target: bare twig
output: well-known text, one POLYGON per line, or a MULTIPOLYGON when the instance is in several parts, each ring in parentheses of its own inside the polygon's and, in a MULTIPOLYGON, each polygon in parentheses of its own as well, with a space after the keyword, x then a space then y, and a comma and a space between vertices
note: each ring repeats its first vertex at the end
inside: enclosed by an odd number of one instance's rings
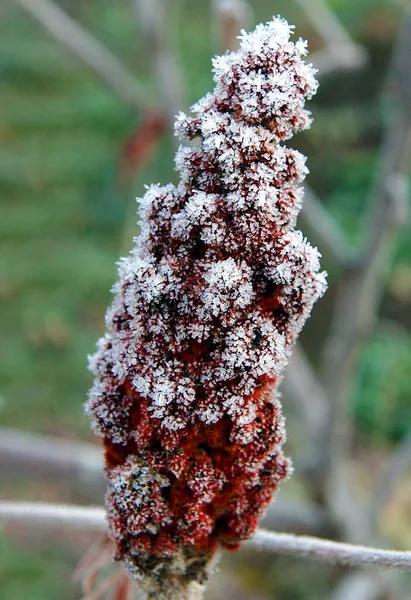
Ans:
POLYGON ((247 24, 251 19, 252 11, 248 0, 213 0, 212 5, 214 16, 213 23, 215 34, 219 38, 219 43, 222 49, 236 50, 238 46, 238 36, 242 28, 245 28, 247 24))
POLYGON ((351 479, 349 461, 351 438, 353 428, 347 408, 347 399, 350 393, 361 343, 371 330, 375 321, 383 290, 386 268, 395 234, 401 223, 398 217, 398 194, 392 194, 392 184, 403 177, 409 154, 409 138, 411 130, 411 112, 400 103, 397 116, 389 126, 381 153, 380 165, 373 195, 374 200, 368 220, 370 225, 361 261, 356 266, 346 268, 335 307, 330 337, 325 347, 323 374, 323 381, 331 406, 328 449, 324 455, 329 458, 326 467, 329 505, 337 520, 342 524, 349 539, 364 539, 369 528, 368 519, 362 518, 349 490, 351 479))
POLYGON ((111 563, 114 552, 113 542, 111 541, 106 532, 103 536, 99 536, 80 561, 75 570, 74 574, 74 578, 81 582, 84 598, 83 600, 88 600, 90 594, 95 590, 97 581, 101 572, 107 565, 111 563))
POLYGON ((153 67, 160 102, 168 119, 171 131, 173 130, 175 115, 186 106, 187 102, 181 66, 170 42, 170 29, 168 25, 170 6, 165 7, 164 0, 133 0, 133 4, 140 26, 141 32, 145 39, 147 48, 147 54, 153 67))
POLYGON ((367 59, 367 55, 363 47, 354 42, 333 12, 329 8, 325 0, 297 0, 298 4, 302 7, 311 23, 326 45, 325 49, 314 54, 311 57, 312 62, 319 69, 321 76, 337 70, 358 69, 365 65, 367 59))
POLYGON ((351 262, 354 256, 354 250, 347 242, 343 233, 336 222, 309 186, 305 186, 305 193, 301 216, 304 225, 308 226, 312 231, 319 248, 325 255, 329 257, 339 266, 345 266, 351 262))
POLYGON ((304 455, 299 463, 299 469, 303 471, 309 471, 321 461, 319 454, 323 453, 324 442, 322 438, 325 434, 328 418, 329 406, 328 399, 321 383, 300 344, 297 344, 293 349, 289 364, 287 367, 281 389, 285 396, 293 400, 299 411, 303 424, 303 430, 306 435, 304 455))
POLYGON ((282 386, 282 390, 297 399, 305 422, 310 429, 316 430, 322 426, 324 428, 327 419, 328 401, 321 384, 316 375, 303 349, 300 344, 296 344, 292 353, 282 386))
POLYGON ((340 71, 357 70, 361 69, 365 64, 367 60, 367 54, 361 46, 355 44, 351 46, 344 46, 334 45, 326 49, 317 51, 310 56, 314 65, 319 71, 319 76, 320 78, 332 73, 340 71))
MULTIPOLYGON (((411 552, 392 551, 353 545, 312 537, 258 530, 252 539, 244 544, 255 549, 305 557, 331 564, 339 564, 354 567, 366 566, 385 567, 395 569, 411 570, 411 552)), ((19 522, 27 524, 39 524, 47 526, 64 525, 102 532, 107 528, 104 509, 99 507, 85 507, 50 504, 0 502, 0 519, 7 522, 19 522)))
POLYGON ((122 600, 135 600, 135 591, 130 580, 125 572, 120 571, 113 574, 104 580, 94 589, 85 594, 82 600, 104 600, 107 598, 115 599, 119 598, 122 600), (109 597, 108 592, 112 592, 109 597))
POLYGON ((262 526, 271 529, 283 532, 290 532, 292 531, 312 535, 330 535, 332 525, 325 510, 315 504, 310 504, 297 499, 291 498, 285 493, 281 493, 269 507, 262 522, 262 526))
POLYGON ((375 524, 379 516, 385 507, 395 489, 407 471, 411 466, 411 431, 403 441, 394 451, 392 455, 388 460, 383 470, 381 477, 377 483, 373 495, 370 511, 370 517, 373 523, 375 524))
POLYGON ((43 436, 6 428, 0 428, 0 470, 3 480, 6 475, 10 477, 28 477, 45 478, 60 481, 76 490, 80 496, 95 500, 102 499, 106 485, 104 474, 102 453, 101 449, 93 445, 43 436))
POLYGON ((398 575, 393 572, 387 571, 376 573, 360 571, 349 574, 341 580, 332 595, 330 600, 377 600, 385 596, 386 592, 391 588, 393 583, 398 575))
POLYGON ((107 524, 105 518, 105 509, 98 507, 85 507, 59 504, 37 503, 11 502, 0 502, 0 520, 6 522, 17 522, 29 525, 54 526, 65 526, 74 527, 80 529, 102 532, 107 532, 107 524))
POLYGON ((263 530, 258 530, 252 539, 245 544, 259 550, 264 550, 309 558, 330 564, 338 564, 353 567, 367 566, 411 570, 411 552, 404 552, 392 551, 342 543, 308 536, 296 536, 291 534, 270 532, 263 530))
POLYGON ((352 40, 347 32, 338 19, 328 6, 326 0, 312 0, 308 3, 304 0, 297 0, 297 2, 305 12, 306 16, 310 21, 312 25, 323 39, 327 46, 331 46, 336 43, 341 46, 353 44, 352 40))
MULTIPOLYGON (((92 502, 97 502, 103 498, 107 484, 104 474, 103 458, 101 449, 91 444, 61 439, 0 427, 0 477, 3 481, 6 477, 14 479, 30 478, 45 479, 60 482, 76 492, 76 497, 84 498, 92 502)), ((324 533, 330 527, 323 510, 301 502, 297 502, 283 494, 269 510, 266 519, 267 524, 285 531, 294 530, 318 534, 324 533)))
POLYGON ((59 42, 78 58, 103 80, 108 84, 121 100, 135 111, 153 109, 153 102, 142 87, 133 76, 129 74, 121 62, 101 43, 87 30, 68 15, 57 5, 51 0, 15 0, 19 4, 59 42))

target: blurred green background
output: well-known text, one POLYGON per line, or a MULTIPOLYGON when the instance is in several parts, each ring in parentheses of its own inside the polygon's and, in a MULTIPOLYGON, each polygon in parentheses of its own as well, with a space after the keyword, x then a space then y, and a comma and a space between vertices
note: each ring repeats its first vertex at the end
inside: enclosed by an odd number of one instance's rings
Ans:
MULTIPOLYGON (((163 135, 150 159, 125 178, 121 176, 121 160, 127 140, 140 128, 140 117, 123 105, 109 89, 52 39, 12 0, 0 5, 0 270, 0 313, 1 333, 0 360, 0 425, 65 437, 94 441, 82 408, 91 379, 85 361, 104 329, 104 314, 116 276, 116 260, 130 248, 135 226, 135 197, 143 193, 143 183, 175 181, 172 141, 163 135)), ((333 0, 329 3, 353 38, 367 49, 370 59, 364 70, 324 76, 318 95, 310 104, 314 119, 313 129, 292 141, 308 156, 309 181, 353 244, 361 242, 361 218, 368 204, 384 125, 391 115, 382 96, 390 55, 404 3, 393 0, 333 0)), ((365 346, 352 405, 361 438, 369 449, 385 453, 404 436, 411 423, 411 237, 406 228, 396 244, 379 324, 365 346)), ((70 574, 80 555, 75 541, 58 543, 51 539, 39 545, 38 539, 19 532, 4 537, 0 531, 0 596, 2 600, 78 599, 80 591, 70 574)), ((155 96, 155 88, 144 44, 128 1, 94 0, 67 0, 59 4, 103 41, 155 96)), ((169 22, 176 52, 182 62, 190 104, 211 88, 210 58, 220 50, 214 36, 210 3, 203 0, 174 0, 169 22)), ((299 600, 327 597, 329 582, 320 567, 300 564, 306 585, 290 585, 288 562, 274 590, 264 581, 251 583, 251 592, 259 597, 299 600)), ((300 8, 291 1, 252 1, 255 23, 279 13, 297 25, 297 34, 309 39, 311 49, 321 45, 300 8)), ((68 500, 66 492, 31 481, 20 486, 3 486, 5 497, 68 500)), ((313 330, 319 323, 318 317, 307 331, 306 345, 317 343, 313 330)), ((331 263, 324 257, 331 284, 338 276, 331 263)), ((326 315, 333 293, 323 300, 322 313, 326 315)))

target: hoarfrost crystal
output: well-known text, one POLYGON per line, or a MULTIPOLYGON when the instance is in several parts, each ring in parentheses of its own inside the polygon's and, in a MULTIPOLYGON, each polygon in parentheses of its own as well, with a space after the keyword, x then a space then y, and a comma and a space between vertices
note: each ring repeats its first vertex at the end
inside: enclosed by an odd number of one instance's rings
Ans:
POLYGON ((306 53, 305 41, 290 42, 290 26, 278 17, 249 34, 242 32, 240 49, 213 60, 215 89, 192 107, 194 117, 180 113, 176 120, 176 135, 197 140, 196 146, 181 146, 175 159, 181 182, 176 186, 150 186, 140 204, 141 234, 129 256, 121 260, 114 302, 107 315, 108 331, 90 362, 95 379, 86 408, 96 432, 104 438, 109 489, 107 497, 108 518, 117 556, 125 562, 132 574, 161 596, 170 579, 203 581, 207 576, 207 563, 218 546, 234 549, 254 532, 259 519, 280 482, 289 473, 289 463, 282 452, 285 434, 277 388, 293 344, 315 301, 325 291, 325 275, 319 271, 318 254, 294 227, 302 201, 301 183, 307 172, 304 156, 282 144, 296 132, 311 124, 304 103, 317 89, 313 68, 301 59, 306 53))

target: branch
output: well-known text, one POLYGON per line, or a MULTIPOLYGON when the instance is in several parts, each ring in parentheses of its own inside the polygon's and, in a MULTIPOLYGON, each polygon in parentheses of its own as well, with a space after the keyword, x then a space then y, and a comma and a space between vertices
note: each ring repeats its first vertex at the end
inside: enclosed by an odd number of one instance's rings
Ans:
MULTIPOLYGON (((104 472, 102 449, 91 444, 61 439, 0 427, 0 478, 3 482, 6 477, 14 479, 32 478, 59 481, 75 492, 75 498, 84 498, 91 502, 99 502, 104 496, 107 484, 104 472)), ((329 523, 324 513, 317 507, 298 502, 283 495, 269 509, 266 518, 266 524, 286 531, 295 530, 316 534, 325 533, 329 527, 329 523)))
POLYGON ((370 510, 372 522, 375 523, 389 500, 393 492, 411 465, 411 431, 394 451, 392 455, 388 460, 383 470, 381 477, 376 486, 373 495, 373 499, 370 510))
MULTIPOLYGON (((253 538, 245 542, 245 546, 264 551, 269 551, 308 558, 331 564, 338 564, 353 567, 369 566, 411 570, 411 552, 392 551, 353 545, 306 536, 297 536, 292 534, 278 533, 258 529, 253 538)), ((105 518, 105 509, 98 507, 85 507, 50 504, 0 502, 0 519, 7 522, 18 522, 26 524, 37 524, 49 526, 62 525, 102 532, 107 532, 107 524, 105 518)))
POLYGON ((105 517, 105 509, 98 507, 87 507, 59 504, 37 503, 11 502, 4 502, 0 501, 0 521, 23 523, 27 525, 56 526, 65 526, 94 531, 103 532, 107 532, 107 525, 105 517))
POLYGON ((384 567, 396 569, 411 570, 411 552, 392 551, 342 543, 308 536, 297 536, 292 534, 278 533, 258 529, 254 537, 245 544, 257 550, 264 550, 296 556, 300 556, 320 561, 325 563, 342 565, 352 567, 368 566, 373 567, 384 567))
POLYGON ((324 448, 326 427, 329 417, 329 402, 324 389, 301 345, 297 343, 292 352, 289 364, 286 369, 284 379, 281 386, 282 393, 294 403, 299 410, 300 416, 304 424, 303 429, 307 434, 304 440, 304 453, 301 461, 297 461, 299 470, 307 473, 309 478, 311 472, 322 462, 321 457, 324 448))
POLYGON ((120 61, 101 43, 90 33, 67 14, 51 0, 16 0, 24 10, 31 14, 34 19, 40 23, 47 32, 90 68, 97 75, 106 82, 121 100, 135 111, 153 109, 153 102, 133 76, 129 74, 120 61))
POLYGON ((364 66, 368 59, 366 52, 362 46, 352 43, 350 46, 346 45, 339 45, 335 44, 323 50, 316 51, 311 57, 314 65, 319 71, 319 78, 329 74, 340 71, 359 70, 364 66))
POLYGON ((330 9, 324 0, 312 0, 308 3, 304 0, 297 0, 297 3, 301 6, 312 25, 321 37, 327 46, 331 46, 334 44, 341 45, 352 45, 353 41, 339 20, 330 9))
POLYGON ((353 249, 347 242, 344 234, 339 227, 337 223, 309 186, 305 186, 305 192, 303 205, 301 213, 301 217, 304 223, 312 230, 320 249, 325 256, 329 256, 337 265, 343 267, 350 263, 354 255, 353 249))
POLYGON ((385 596, 387 592, 393 585, 397 576, 396 572, 387 571, 376 573, 364 572, 360 571, 349 574, 341 579, 333 593, 330 600, 376 600, 385 596))
POLYGON ((314 64, 319 70, 322 76, 336 70, 354 69, 359 69, 367 62, 367 54, 363 47, 355 43, 344 28, 339 20, 330 9, 324 0, 296 0, 304 11, 311 24, 323 40, 326 46, 324 50, 318 52, 311 57, 314 64))
POLYGON ((250 5, 247 0, 213 0, 212 4, 213 18, 213 24, 214 34, 218 39, 219 44, 223 51, 227 49, 231 51, 238 49, 238 36, 241 30, 246 27, 247 23, 251 21, 252 10, 250 5))
POLYGON ((102 451, 99 447, 93 445, 28 433, 6 428, 0 428, 0 466, 1 480, 6 475, 14 478, 31 477, 51 479, 54 481, 58 480, 65 484, 69 484, 78 494, 89 499, 99 500, 104 496, 106 485, 103 462, 102 451))
POLYGON ((145 39, 147 50, 147 55, 151 63, 155 78, 158 94, 168 120, 170 130, 173 131, 175 115, 187 105, 182 69, 170 42, 169 12, 170 6, 165 7, 164 0, 133 0, 133 6, 138 18, 141 32, 145 39))
MULTIPOLYGON (((344 526, 349 540, 365 539, 369 534, 369 519, 359 515, 350 490, 351 475, 349 462, 351 439, 353 427, 347 406, 347 400, 351 391, 361 343, 371 331, 376 319, 383 292, 387 266, 395 234, 402 223, 399 217, 398 198, 404 195, 404 181, 410 153, 409 140, 411 129, 411 111, 397 97, 398 107, 397 118, 393 120, 387 130, 381 153, 380 163, 374 189, 372 206, 367 221, 370 225, 361 259, 357 265, 348 266, 342 278, 333 317, 330 336, 325 346, 323 370, 323 382, 331 404, 331 416, 328 428, 329 437, 324 456, 329 458, 323 469, 328 488, 328 501, 335 518, 344 526)), ((407 36, 400 36, 399 45, 405 45, 406 51, 397 54, 410 58, 411 50, 407 36)))
POLYGON ((296 532, 311 535, 330 535, 333 526, 325 510, 315 504, 302 501, 289 496, 287 493, 281 493, 270 505, 261 523, 263 527, 282 532, 296 532))

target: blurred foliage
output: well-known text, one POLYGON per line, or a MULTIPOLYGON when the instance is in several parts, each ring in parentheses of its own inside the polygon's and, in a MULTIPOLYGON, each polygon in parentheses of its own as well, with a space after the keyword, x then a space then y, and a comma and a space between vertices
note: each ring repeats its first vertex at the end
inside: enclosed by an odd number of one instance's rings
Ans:
MULTIPOLYGON (((118 167, 125 142, 138 129, 140 117, 129 112, 106 87, 55 43, 11 1, 1 6, 0 33, 0 238, 0 322, 2 341, 0 348, 0 423, 29 430, 92 439, 82 407, 91 379, 86 369, 86 354, 91 352, 104 327, 104 314, 116 274, 115 261, 130 247, 132 235, 136 232, 134 196, 143 194, 143 183, 175 181, 172 143, 163 138, 154 157, 127 182, 120 180, 118 167)), ((323 80, 318 95, 310 105, 314 118, 313 130, 297 137, 295 145, 309 156, 310 181, 353 244, 361 245, 362 218, 368 203, 385 123, 390 116, 380 98, 402 2, 382 0, 332 0, 330 4, 354 37, 367 48, 371 58, 364 72, 333 75, 323 80)), ((371 443, 389 445, 402 437, 411 418, 411 339, 409 335, 411 294, 411 239, 407 231, 401 235, 394 254, 382 315, 396 326, 380 327, 363 350, 357 387, 352 404, 361 431, 371 443)), ((128 2, 66 0, 63 5, 115 52, 151 91, 156 94, 149 61, 128 2)), ((210 21, 210 3, 197 0, 176 0, 170 19, 170 30, 187 78, 189 102, 194 102, 211 87, 210 57, 219 50, 210 21)), ((0 571, 2 600, 73 598, 61 573, 67 556, 42 549, 36 556, 8 543, 0 571)), ((298 33, 308 37, 314 50, 321 44, 299 7, 288 0, 254 0, 255 21, 269 19, 274 11, 297 24, 298 33)), ((332 297, 330 292, 308 326, 307 340, 319 342, 320 321, 328 318, 332 297)), ((308 586, 287 588, 288 574, 278 597, 308 600, 315 592, 308 586)), ((328 581, 314 588, 325 597, 328 581)), ((331 264, 330 280, 337 278, 331 264)))
POLYGON ((411 417, 410 371, 411 359, 411 341, 409 333, 387 324, 386 329, 379 329, 367 343, 364 350, 358 376, 358 385, 354 400, 354 406, 362 431, 368 434, 369 442, 379 445, 384 444, 391 440, 397 441, 403 438, 410 429, 411 417))
POLYGON ((35 544, 31 543, 29 549, 23 549, 22 544, 14 543, 0 531, 0 554, 2 558, 0 565, 0 582, 1 598, 5 600, 43 600, 47 599, 76 600, 79 596, 80 590, 72 584, 68 569, 69 564, 73 570, 76 562, 72 554, 63 546, 56 548, 56 543, 43 545, 34 552, 35 544))

